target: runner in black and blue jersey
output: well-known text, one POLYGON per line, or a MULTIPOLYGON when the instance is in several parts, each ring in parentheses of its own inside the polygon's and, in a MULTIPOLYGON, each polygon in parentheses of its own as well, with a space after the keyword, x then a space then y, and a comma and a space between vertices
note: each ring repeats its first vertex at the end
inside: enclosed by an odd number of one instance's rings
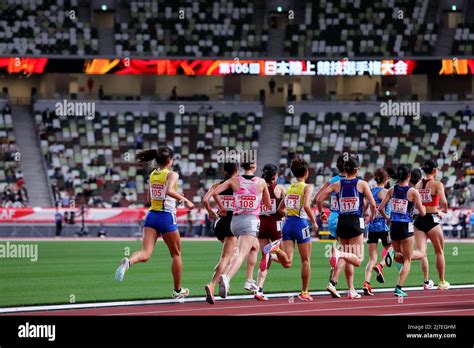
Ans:
MULTIPOLYGON (((389 231, 388 221, 376 210, 375 218, 368 226, 368 237, 367 241, 369 254, 369 261, 367 264, 365 272, 365 280, 363 286, 364 295, 374 296, 370 283, 373 271, 375 271, 377 275, 377 282, 384 283, 383 267, 386 265, 384 259, 391 242, 389 231), (380 240, 383 246, 382 255, 382 261, 377 264, 378 252, 378 241, 380 240)), ((387 186, 389 178, 387 172, 382 168, 378 168, 374 174, 374 179, 376 182, 376 186, 371 189, 377 208, 378 208, 388 190, 387 186)), ((390 208, 388 204, 385 211, 387 215, 390 215, 390 208)))
POLYGON ((425 208, 422 204, 420 196, 417 190, 410 186, 409 182, 411 177, 411 172, 409 166, 403 165, 398 167, 396 172, 391 173, 391 177, 397 180, 397 184, 392 188, 389 189, 378 209, 379 213, 386 219, 388 219, 385 208, 389 201, 391 209, 390 220, 390 235, 395 253, 395 260, 402 263, 396 287, 394 291, 394 296, 403 297, 409 296, 401 289, 409 274, 412 260, 424 258, 424 254, 414 249, 413 210, 414 206, 419 210, 419 215, 424 216, 426 212, 425 208))

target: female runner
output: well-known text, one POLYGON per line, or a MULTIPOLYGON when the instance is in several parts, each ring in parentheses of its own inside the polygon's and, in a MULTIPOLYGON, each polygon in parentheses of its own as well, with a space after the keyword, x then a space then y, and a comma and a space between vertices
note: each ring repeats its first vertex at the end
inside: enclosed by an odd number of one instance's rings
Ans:
POLYGON ((158 237, 161 235, 169 250, 172 260, 172 265, 171 269, 174 281, 174 291, 171 293, 173 298, 183 298, 189 296, 189 289, 181 288, 181 277, 183 268, 181 254, 180 236, 176 222, 176 210, 177 202, 183 201, 188 209, 194 209, 194 204, 181 194, 177 192, 179 175, 171 169, 173 162, 173 151, 168 147, 161 147, 156 150, 146 150, 137 154, 138 163, 145 163, 154 160, 157 166, 150 174, 149 183, 148 199, 151 204, 144 225, 144 235, 142 243, 142 249, 134 253, 130 258, 123 258, 115 273, 115 280, 122 281, 127 270, 133 265, 139 262, 144 262, 148 261, 152 254, 158 237))

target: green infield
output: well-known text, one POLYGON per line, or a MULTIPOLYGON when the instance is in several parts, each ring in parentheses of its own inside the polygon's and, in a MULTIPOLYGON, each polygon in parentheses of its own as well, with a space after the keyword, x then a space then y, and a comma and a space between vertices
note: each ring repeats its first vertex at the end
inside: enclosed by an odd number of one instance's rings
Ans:
MULTIPOLYGON (((128 251, 132 252, 141 246, 140 241, 126 241, 68 242, 64 241, 46 242, 22 242, 38 246, 37 261, 26 258, 18 258, 5 254, 0 260, 0 307, 32 305, 39 304, 63 304, 104 301, 170 298, 173 289, 169 254, 163 241, 159 241, 150 262, 135 265, 127 273, 122 283, 115 282, 114 277, 115 270, 122 256, 128 251)), ((185 241, 181 244, 184 267, 183 278, 183 286, 189 288, 192 296, 204 296, 204 286, 209 280, 220 254, 221 244, 217 242, 185 241)), ((450 243, 445 246, 447 270, 447 280, 453 284, 474 284, 474 273, 472 269, 474 262, 474 243, 450 243)), ((274 263, 269 272, 265 286, 265 292, 299 291, 301 285, 299 256, 295 250, 295 261, 292 268, 284 269, 278 264, 274 263)), ((311 291, 325 289, 328 280, 329 264, 325 254, 330 243, 313 242, 311 291)), ((397 273, 396 267, 385 268, 386 284, 378 284, 374 274, 372 280, 373 288, 395 286, 397 273)), ((422 282, 422 275, 419 261, 414 261, 406 286, 420 286, 422 282)), ((243 288, 245 273, 244 265, 231 283, 231 295, 246 293, 243 288)), ((438 280, 434 262, 433 248, 429 245, 430 276, 436 284, 438 280)), ((356 286, 362 286, 366 261, 363 266, 355 271, 356 286)), ((346 288, 345 279, 342 274, 337 288, 341 290, 346 288)), ((254 275, 256 280, 258 263, 254 275)))

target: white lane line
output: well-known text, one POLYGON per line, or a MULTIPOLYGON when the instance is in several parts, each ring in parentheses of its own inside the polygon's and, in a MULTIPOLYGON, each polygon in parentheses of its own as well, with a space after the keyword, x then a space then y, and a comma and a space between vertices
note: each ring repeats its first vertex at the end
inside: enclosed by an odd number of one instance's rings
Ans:
MULTIPOLYGON (((131 312, 112 314, 107 313, 105 316, 122 316, 142 314, 154 314, 192 312, 196 312, 205 311, 205 312, 217 310, 240 309, 256 308, 256 305, 230 306, 223 306, 215 307, 211 305, 205 308, 203 307, 183 309, 169 310, 160 310, 140 312, 131 312)), ((308 302, 296 302, 293 303, 265 304, 261 306, 266 308, 270 307, 293 306, 301 306, 308 305, 308 302)), ((353 300, 346 300, 328 299, 327 301, 321 302, 311 302, 316 305, 322 303, 326 304, 349 303, 353 303, 357 301, 353 300)), ((388 299, 393 299, 393 301, 397 301, 397 297, 388 298, 384 297, 382 298, 368 298, 361 301, 365 302, 384 301, 388 299)), ((433 295, 431 296, 422 296, 412 297, 406 301, 416 298, 424 299, 429 298, 436 298, 441 295, 433 295)), ((450 294, 441 296, 445 297, 457 297, 466 296, 466 294, 450 294)), ((374 308, 372 307, 366 307, 369 308, 374 308)))
POLYGON ((398 316, 417 315, 425 314, 444 313, 460 312, 469 311, 473 311, 474 314, 474 308, 470 308, 472 309, 468 309, 450 310, 439 310, 435 311, 415 312, 398 313, 390 314, 382 314, 382 316, 398 316))
MULTIPOLYGON (((360 306, 358 307, 351 307, 335 308, 323 309, 301 310, 291 311, 269 312, 261 313, 241 314, 236 315, 238 316, 257 316, 272 315, 291 314, 298 315, 298 313, 327 312, 343 311, 361 309, 373 309, 373 306, 360 306)), ((401 303, 392 305, 384 305, 383 308, 392 307, 414 306, 440 304, 447 304, 462 303, 462 304, 474 302, 474 300, 470 301, 457 301, 431 302, 422 302, 410 304, 401 303)), ((349 313, 345 315, 350 315, 349 313)))
MULTIPOLYGON (((52 305, 26 306, 20 307, 10 307, 0 308, 0 314, 13 313, 40 311, 66 310, 77 309, 103 308, 110 307, 150 305, 167 304, 175 304, 180 303, 174 299, 161 299, 159 300, 146 300, 124 301, 103 302, 87 303, 52 305)), ((280 298, 297 297, 298 293, 296 292, 288 292, 284 293, 275 293, 266 295, 270 298, 280 298)), ((253 299, 253 295, 236 295, 234 296, 230 296, 226 299, 216 298, 217 301, 238 300, 253 299)), ((205 297, 193 297, 185 300, 185 303, 205 303, 205 297)), ((474 288, 474 284, 465 284, 461 285, 451 285, 450 289, 469 289, 474 288)), ((393 288, 382 288, 372 290, 376 293, 382 293, 393 292, 393 288)), ((327 291, 317 291, 309 293, 313 296, 328 296, 327 291)), ((423 290, 423 287, 408 287, 403 289, 406 291, 416 291, 423 290)), ((340 291, 341 294, 346 294, 348 290, 340 291)))

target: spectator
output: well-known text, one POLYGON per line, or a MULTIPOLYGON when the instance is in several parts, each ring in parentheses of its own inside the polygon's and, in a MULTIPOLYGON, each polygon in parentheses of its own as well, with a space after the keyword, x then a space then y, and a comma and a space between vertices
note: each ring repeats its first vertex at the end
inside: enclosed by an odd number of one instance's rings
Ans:
POLYGON ((119 190, 116 190, 113 196, 112 197, 111 204, 112 202, 112 207, 120 207, 120 203, 121 197, 119 190))
POLYGON ((143 135, 140 131, 135 137, 136 149, 141 150, 143 150, 143 135))
POLYGON ((472 113, 469 105, 467 105, 464 111, 464 116, 468 116, 471 117, 472 113))
POLYGON ((107 235, 104 224, 100 224, 99 227, 97 237, 102 238, 106 238, 107 236, 107 235))
POLYGON ((271 94, 273 95, 275 92, 276 83, 273 77, 272 77, 269 82, 270 95, 271 94))
POLYGON ((55 216, 56 233, 56 237, 60 237, 62 232, 63 215, 62 215, 57 206, 55 216))
POLYGON ((174 86, 171 93, 171 100, 177 100, 177 91, 176 86, 174 86))

